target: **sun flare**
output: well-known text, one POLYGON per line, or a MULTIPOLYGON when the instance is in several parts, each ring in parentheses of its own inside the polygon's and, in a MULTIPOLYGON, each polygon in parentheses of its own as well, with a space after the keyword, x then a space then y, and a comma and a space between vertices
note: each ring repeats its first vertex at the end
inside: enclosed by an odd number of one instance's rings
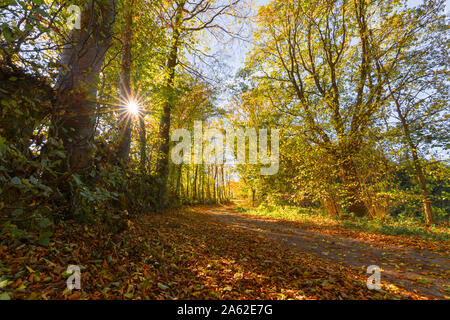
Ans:
POLYGON ((139 106, 137 102, 133 101, 129 101, 127 104, 127 109, 129 113, 133 115, 137 115, 139 112, 139 106))

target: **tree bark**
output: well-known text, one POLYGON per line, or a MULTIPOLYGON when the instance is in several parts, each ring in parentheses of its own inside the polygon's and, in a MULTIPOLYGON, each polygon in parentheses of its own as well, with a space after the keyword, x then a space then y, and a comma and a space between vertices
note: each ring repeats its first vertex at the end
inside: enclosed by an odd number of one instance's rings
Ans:
POLYGON ((181 181, 182 168, 182 164, 180 164, 179 166, 178 164, 177 176, 176 187, 175 191, 175 195, 178 197, 180 197, 180 191, 179 193, 181 181))
POLYGON ((140 164, 141 170, 144 174, 147 170, 147 155, 146 151, 147 147, 146 134, 146 130, 144 116, 140 114, 139 119, 139 126, 140 146, 140 164))
POLYGON ((368 211, 366 206, 362 200, 361 191, 361 186, 357 174, 356 166, 353 160, 350 156, 347 156, 342 159, 339 159, 340 173, 341 178, 343 182, 345 190, 345 199, 347 206, 349 212, 354 214, 359 217, 367 215, 368 211))
POLYGON ((186 196, 188 200, 189 198, 189 192, 190 194, 189 188, 190 190, 189 185, 190 176, 189 173, 189 165, 187 165, 186 168, 186 196))
POLYGON ((202 203, 205 203, 205 186, 204 188, 205 184, 205 169, 206 168, 202 167, 201 174, 201 197, 202 203))
POLYGON ((210 171, 210 166, 207 166, 206 179, 206 185, 207 189, 208 201, 211 201, 212 198, 211 197, 210 179, 210 175, 211 169, 210 171))
POLYGON ((169 170, 169 157, 170 135, 171 110, 173 107, 173 90, 175 74, 175 69, 177 65, 179 40, 180 40, 180 27, 182 20, 184 2, 181 2, 178 6, 173 31, 172 42, 167 63, 169 74, 166 85, 169 96, 163 106, 163 112, 160 120, 159 133, 159 139, 160 143, 159 152, 159 156, 157 164, 157 173, 160 182, 159 203, 161 208, 165 207, 167 202, 167 186, 169 170))
POLYGON ((62 139, 67 155, 67 171, 78 172, 86 171, 91 166, 93 146, 92 141, 95 133, 96 113, 96 86, 106 53, 111 44, 112 38, 112 30, 116 14, 116 0, 109 0, 104 2, 92 1, 86 4, 82 13, 80 29, 73 29, 69 42, 64 48, 60 62, 62 66, 56 82, 56 88, 58 93, 57 106, 63 109, 63 114, 56 119, 55 130, 62 139))
POLYGON ((122 53, 121 64, 120 87, 120 110, 119 108, 120 115, 119 119, 120 129, 120 138, 117 153, 118 160, 124 165, 128 162, 128 158, 130 150, 131 138, 131 130, 132 115, 128 112, 127 103, 132 99, 131 84, 131 65, 132 61, 131 52, 132 34, 133 14, 132 10, 133 0, 128 0, 123 4, 124 23, 122 35, 122 53))
POLYGON ((397 99, 393 95, 389 84, 389 88, 392 97, 396 106, 396 110, 401 122, 403 132, 408 145, 410 149, 417 178, 421 191, 424 210, 427 225, 432 225, 434 222, 434 218, 430 201, 428 189, 426 185, 426 181, 425 176, 417 151, 417 147, 415 146, 411 136, 408 123, 401 111, 400 105, 397 99))
POLYGON ((198 165, 194 165, 195 167, 194 177, 193 186, 193 199, 196 200, 197 200, 197 181, 198 169, 198 165))
POLYGON ((221 194, 224 200, 226 197, 226 190, 224 174, 224 166, 222 163, 221 167, 221 171, 222 185, 222 190, 221 194))
POLYGON ((217 180, 217 175, 218 171, 217 169, 217 165, 214 165, 214 169, 213 184, 213 196, 214 202, 217 202, 217 187, 216 189, 217 182, 216 184, 217 180))

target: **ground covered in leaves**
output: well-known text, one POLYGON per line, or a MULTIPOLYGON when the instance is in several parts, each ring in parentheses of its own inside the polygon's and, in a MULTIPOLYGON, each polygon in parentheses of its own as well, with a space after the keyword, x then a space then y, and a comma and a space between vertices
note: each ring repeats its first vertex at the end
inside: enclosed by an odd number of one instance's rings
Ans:
POLYGON ((412 292, 417 297, 432 297, 440 299, 449 299, 450 291, 450 242, 445 240, 426 240, 413 236, 397 236, 374 233, 346 228, 327 219, 312 219, 296 221, 283 219, 278 216, 257 215, 257 211, 242 212, 238 207, 226 206, 219 208, 211 208, 208 213, 228 225, 278 240, 287 246, 302 252, 310 253, 319 258, 323 258, 328 263, 336 263, 366 271, 369 265, 375 265, 379 267, 381 272, 381 282, 383 287, 399 292, 401 296, 410 297, 412 292))
POLYGON ((382 291, 368 290, 365 283, 368 275, 360 268, 332 262, 305 250, 289 246, 278 239, 225 223, 210 213, 215 207, 188 207, 159 214, 148 214, 128 221, 129 228, 121 234, 111 234, 102 230, 101 224, 89 225, 65 222, 58 225, 49 243, 39 244, 37 239, 30 239, 25 243, 3 235, 0 248, 0 294, 3 299, 249 299, 427 299, 432 298, 396 287, 384 286, 382 291), (67 268, 70 264, 81 266, 81 290, 70 291, 66 288, 67 268))

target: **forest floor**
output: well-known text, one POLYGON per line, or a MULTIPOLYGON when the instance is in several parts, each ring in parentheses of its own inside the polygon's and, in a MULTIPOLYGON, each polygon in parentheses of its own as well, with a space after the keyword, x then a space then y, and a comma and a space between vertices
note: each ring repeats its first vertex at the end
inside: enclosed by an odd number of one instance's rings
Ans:
POLYGON ((226 206, 192 206, 157 214, 144 214, 128 220, 128 229, 120 234, 112 234, 105 231, 101 223, 89 225, 63 221, 56 227, 49 243, 39 245, 38 236, 16 241, 6 234, 0 234, 0 299, 437 299, 448 299, 449 281, 448 242, 435 242, 322 227, 259 217, 238 213, 234 205, 226 206), (366 267, 373 264, 381 267, 381 291, 367 289, 366 267), (68 290, 66 285, 68 265, 78 265, 81 269, 81 290, 68 290))
POLYGON ((209 214, 217 218, 225 224, 274 239, 300 253, 305 252, 325 260, 329 263, 336 263, 366 271, 367 265, 376 265, 381 268, 382 280, 387 286, 392 285, 404 288, 409 292, 440 299, 450 299, 450 260, 448 243, 444 246, 423 241, 394 236, 389 236, 359 232, 342 228, 320 226, 320 230, 314 225, 250 215, 238 212, 231 206, 211 209, 209 214))

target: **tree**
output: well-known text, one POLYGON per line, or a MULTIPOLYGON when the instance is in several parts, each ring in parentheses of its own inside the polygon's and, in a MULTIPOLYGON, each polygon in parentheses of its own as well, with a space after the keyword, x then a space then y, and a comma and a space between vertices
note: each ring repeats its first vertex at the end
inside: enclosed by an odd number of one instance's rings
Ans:
POLYGON ((176 2, 175 17, 173 25, 171 25, 172 31, 172 39, 167 62, 168 76, 166 83, 166 87, 168 91, 169 96, 163 107, 163 111, 160 122, 159 133, 160 142, 159 151, 159 156, 157 166, 157 170, 161 185, 159 198, 160 200, 160 207, 164 207, 166 205, 167 197, 167 184, 169 172, 169 155, 170 133, 170 123, 171 109, 174 103, 173 89, 175 74, 175 69, 177 65, 178 53, 180 43, 181 29, 181 25, 183 21, 183 16, 184 6, 187 1, 176 2))
POLYGON ((67 161, 68 171, 80 172, 85 171, 90 167, 93 148, 92 141, 95 132, 96 112, 96 86, 105 56, 112 40, 112 35, 111 31, 115 20, 116 12, 116 0, 98 1, 93 0, 86 3, 82 10, 81 23, 81 28, 72 30, 69 41, 63 50, 60 62, 62 66, 56 84, 58 92, 57 105, 61 108, 60 115, 55 124, 57 133, 62 139, 67 155, 67 161))
POLYGON ((444 127, 449 125, 444 116, 445 111, 448 107, 448 68, 449 60, 447 52, 447 44, 445 36, 445 16, 441 14, 445 5, 444 1, 432 1, 411 12, 410 19, 415 26, 408 47, 398 52, 398 65, 395 75, 389 78, 387 82, 387 87, 393 106, 393 116, 397 118, 404 140, 405 145, 409 148, 421 193, 426 221, 429 226, 434 223, 430 196, 426 181, 425 172, 419 154, 419 144, 426 142, 429 144, 435 141, 446 138, 444 127))
MULTIPOLYGON (((404 47, 404 14, 397 9, 402 7, 399 1, 388 1, 376 2, 387 12, 395 9, 395 14, 380 17, 380 27, 375 31, 381 36, 375 37, 371 36, 376 28, 371 22, 375 15, 369 10, 371 5, 376 3, 361 0, 347 1, 274 1, 260 10, 258 17, 259 30, 257 34, 258 46, 254 51, 250 62, 253 69, 260 72, 261 81, 272 82, 270 93, 278 95, 277 90, 281 92, 282 102, 276 108, 302 121, 302 125, 298 133, 311 144, 321 147, 334 161, 339 168, 339 176, 343 183, 347 210, 358 216, 364 216, 368 212, 363 200, 363 194, 354 157, 361 151, 362 142, 376 116, 382 109, 388 96, 385 90, 386 80, 398 62, 396 53, 404 47), (390 37, 386 36, 386 30, 390 31, 390 37), (380 66, 381 62, 384 66, 384 73, 380 66)), ((278 97, 270 96, 266 98, 272 102, 277 101, 278 97)))
POLYGON ((134 0, 126 0, 123 5, 123 14, 122 49, 120 85, 120 96, 119 100, 120 106, 119 113, 120 111, 120 129, 121 133, 117 152, 118 160, 123 163, 127 162, 130 150, 131 136, 131 127, 132 115, 128 109, 128 104, 133 103, 137 103, 133 96, 131 84, 131 74, 132 54, 131 50, 133 31, 133 12, 134 0))
POLYGON ((169 173, 169 158, 170 132, 171 112, 175 105, 174 88, 175 70, 180 61, 179 56, 179 52, 183 44, 187 44, 187 38, 198 32, 217 29, 227 32, 224 27, 215 23, 218 17, 231 14, 240 0, 226 0, 217 2, 209 0, 200 0, 192 2, 188 2, 184 0, 170 0, 172 1, 163 2, 163 6, 158 7, 158 13, 161 20, 167 23, 172 32, 167 61, 167 79, 165 84, 167 95, 167 99, 163 106, 163 110, 160 122, 159 133, 159 138, 160 142, 158 163, 157 168, 158 176, 161 184, 160 191, 160 203, 161 207, 165 206, 167 199, 167 184, 169 173))

